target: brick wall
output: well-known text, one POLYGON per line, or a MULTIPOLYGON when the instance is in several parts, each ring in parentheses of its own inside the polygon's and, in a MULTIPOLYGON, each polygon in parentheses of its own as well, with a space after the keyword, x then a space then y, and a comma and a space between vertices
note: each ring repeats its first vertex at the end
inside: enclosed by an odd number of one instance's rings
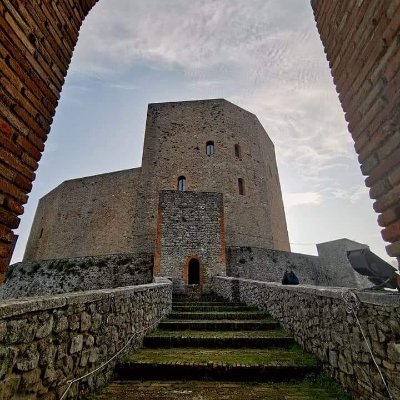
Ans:
POLYGON ((188 265, 192 258, 198 259, 200 266, 200 284, 204 291, 210 291, 213 275, 224 273, 226 268, 225 255, 224 219, 223 196, 219 193, 161 191, 160 195, 154 271, 155 275, 171 277, 174 285, 174 293, 185 293, 188 282, 188 265))
POLYGON ((27 201, 45 142, 47 138, 58 101, 82 21, 97 0, 65 0, 57 1, 31 0, 19 1, 3 0, 0 4, 0 137, 0 281, 7 264, 7 260, 11 252, 13 236, 12 230, 19 226, 19 217, 23 212, 23 206, 27 201))
POLYGON ((400 72, 400 4, 398 0, 388 1, 376 0, 352 1, 312 0, 311 2, 320 36, 322 40, 346 119, 349 123, 348 128, 354 140, 362 172, 366 177, 365 183, 370 189, 370 197, 375 200, 373 207, 378 214, 378 224, 383 228, 381 232, 384 240, 390 243, 386 248, 389 255, 399 258, 400 254, 400 72))

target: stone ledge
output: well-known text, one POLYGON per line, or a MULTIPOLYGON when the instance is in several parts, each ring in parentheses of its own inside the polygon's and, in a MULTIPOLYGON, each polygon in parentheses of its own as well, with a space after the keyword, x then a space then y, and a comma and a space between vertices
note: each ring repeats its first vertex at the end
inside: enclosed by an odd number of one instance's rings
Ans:
POLYGON ((297 293, 302 293, 310 295, 333 298, 342 298, 342 292, 345 291, 350 290, 356 294, 360 302, 370 304, 388 306, 400 306, 400 293, 394 292, 388 292, 384 293, 380 292, 364 291, 364 292, 354 288, 338 287, 328 287, 308 285, 296 285, 292 286, 288 285, 282 285, 281 283, 242 279, 240 278, 216 276, 215 279, 221 279, 230 281, 234 281, 236 280, 245 283, 247 282, 265 287, 289 291, 293 291, 297 293))
POLYGON ((158 288, 173 285, 168 279, 159 278, 155 283, 133 286, 121 287, 113 289, 104 289, 71 293, 59 295, 50 295, 46 296, 25 298, 2 301, 0 305, 0 319, 12 317, 14 316, 36 311, 60 308, 72 304, 79 304, 99 301, 106 297, 121 297, 128 296, 132 294, 158 288))

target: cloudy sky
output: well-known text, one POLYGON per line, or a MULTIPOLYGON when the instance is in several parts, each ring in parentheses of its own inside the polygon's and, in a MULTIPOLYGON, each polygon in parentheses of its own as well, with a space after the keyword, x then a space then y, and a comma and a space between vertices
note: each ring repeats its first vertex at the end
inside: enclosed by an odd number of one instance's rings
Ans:
POLYGON ((101 0, 84 22, 53 125, 19 232, 20 236, 13 262, 21 259, 39 198, 67 179, 140 166, 147 103, 209 98, 224 98, 256 114, 275 143, 292 251, 315 254, 315 243, 346 237, 370 245, 373 251, 387 259, 375 214, 361 175, 352 144, 315 25, 309 0, 201 0, 194 2, 183 0, 101 0))

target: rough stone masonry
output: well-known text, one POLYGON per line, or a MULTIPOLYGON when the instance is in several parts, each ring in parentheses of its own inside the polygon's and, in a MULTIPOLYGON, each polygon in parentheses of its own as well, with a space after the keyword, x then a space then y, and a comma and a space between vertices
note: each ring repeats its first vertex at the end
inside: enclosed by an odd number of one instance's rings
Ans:
MULTIPOLYGON (((130 337, 137 332, 130 344, 130 348, 140 347, 147 329, 151 328, 171 310, 172 292, 171 281, 161 280, 156 283, 123 288, 81 292, 14 301, 2 301, 0 308, 0 398, 5 400, 19 398, 59 399, 66 389, 68 380, 77 378, 95 369, 108 360, 125 345, 130 337)), ((103 369, 72 386, 66 398, 81 398, 105 385, 111 378, 116 359, 103 369)))

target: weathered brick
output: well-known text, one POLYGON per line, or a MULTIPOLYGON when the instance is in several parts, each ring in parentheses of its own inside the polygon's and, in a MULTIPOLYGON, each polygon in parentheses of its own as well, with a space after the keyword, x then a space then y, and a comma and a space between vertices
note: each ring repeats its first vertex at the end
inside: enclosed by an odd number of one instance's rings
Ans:
POLYGON ((389 225, 384 229, 381 231, 383 239, 388 242, 394 242, 400 239, 400 222, 396 222, 394 223, 389 225))
MULTIPOLYGON (((0 285, 4 280, 4 276, 2 275, 6 270, 9 264, 9 260, 8 257, 6 258, 0 258, 0 285)), ((0 242, 0 248, 9 246, 8 244, 0 242)))
POLYGON ((397 204, 400 197, 400 185, 397 185, 397 186, 387 193, 379 198, 376 202, 373 203, 373 207, 376 212, 381 213, 382 213, 389 208, 394 205, 397 204))
POLYGON ((389 173, 389 172, 400 164, 400 147, 392 151, 391 155, 384 160, 379 161, 375 155, 374 158, 375 162, 370 165, 365 173, 370 175, 365 181, 367 186, 370 187, 381 178, 389 173))
MULTIPOLYGON (((4 209, 0 209, 0 224, 2 224, 12 229, 14 229, 18 228, 20 221, 18 217, 13 213, 10 212, 3 208, 4 209)), ((0 180, 0 184, 1 186, 1 182, 0 180)))
POLYGON ((13 134, 13 130, 9 124, 5 121, 2 119, 0 119, 0 130, 1 134, 4 139, 9 139, 11 138, 13 134))
POLYGON ((11 197, 7 197, 6 200, 6 205, 7 209, 17 214, 18 215, 22 215, 24 212, 24 207, 18 202, 12 198, 11 197))
MULTIPOLYGON (((27 201, 27 197, 26 193, 18 188, 16 184, 5 179, 1 179, 0 182, 0 191, 3 191, 2 192, 10 195, 22 203, 24 203, 27 201)), ((17 174, 16 175, 14 179, 14 182, 19 181, 23 178, 21 175, 17 174)))
POLYGON ((393 257, 397 257, 400 252, 400 240, 386 246, 386 250, 389 256, 393 257))
POLYGON ((11 229, 5 226, 0 224, 0 240, 6 242, 11 243, 14 235, 11 229))
POLYGON ((41 152, 29 141, 23 136, 19 135, 21 136, 18 136, 16 141, 22 148, 24 150, 35 159, 38 160, 39 160, 41 156, 41 152))
POLYGON ((378 217, 378 224, 382 227, 388 226, 390 224, 397 220, 400 220, 400 205, 396 205, 386 210, 381 214, 378 217))
POLYGON ((4 150, 0 149, 0 158, 3 162, 22 174, 26 177, 32 181, 33 181, 35 177, 35 173, 28 167, 25 165, 18 159, 8 152, 4 150))

